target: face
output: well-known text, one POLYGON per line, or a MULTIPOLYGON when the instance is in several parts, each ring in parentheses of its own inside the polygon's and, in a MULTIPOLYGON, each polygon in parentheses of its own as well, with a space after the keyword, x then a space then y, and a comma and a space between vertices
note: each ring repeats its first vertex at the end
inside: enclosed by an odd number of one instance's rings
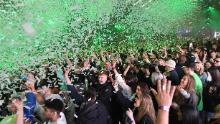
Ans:
POLYGON ((51 93, 51 89, 45 86, 43 86, 42 89, 42 94, 45 96, 49 96, 51 93))
POLYGON ((86 62, 85 60, 83 64, 85 66, 83 67, 90 68, 91 65, 90 64, 89 60, 86 60, 86 62))
POLYGON ((183 89, 186 88, 188 82, 188 78, 189 77, 185 76, 181 79, 180 85, 183 89))
POLYGON ((10 112, 15 113, 17 110, 16 105, 15 107, 14 103, 10 103, 8 106, 9 111, 12 111, 10 112))
POLYGON ((211 58, 214 58, 212 59, 216 58, 216 54, 217 56, 216 52, 211 52, 211 58))
POLYGON ((107 70, 111 70, 111 63, 110 62, 106 62, 105 66, 107 70))
POLYGON ((156 59, 156 55, 154 54, 153 53, 150 57, 150 59, 155 60, 156 59))
POLYGON ((141 101, 140 97, 136 96, 138 97, 135 98, 134 107, 140 107, 141 101))
POLYGON ((197 48, 196 47, 195 51, 198 55, 201 51, 201 49, 197 48))
POLYGON ((99 77, 99 83, 102 84, 106 83, 107 79, 107 75, 105 74, 101 74, 99 77))
POLYGON ((136 90, 136 94, 139 98, 142 94, 140 86, 137 86, 136 90))
POLYGON ((189 69, 190 68, 186 67, 183 69, 185 74, 189 74, 189 69))
POLYGON ((205 68, 208 69, 212 66, 210 62, 206 62, 205 64, 205 68))
POLYGON ((45 108, 45 112, 44 113, 46 118, 50 120, 52 120, 53 117, 55 113, 55 111, 53 111, 53 110, 46 107, 45 108))
POLYGON ((165 61, 163 59, 159 59, 159 65, 164 66, 165 65, 165 61))
POLYGON ((214 61, 214 65, 216 66, 220 66, 220 58, 216 58, 214 61))
POLYGON ((195 66, 195 71, 198 72, 201 70, 200 64, 198 62, 195 66))

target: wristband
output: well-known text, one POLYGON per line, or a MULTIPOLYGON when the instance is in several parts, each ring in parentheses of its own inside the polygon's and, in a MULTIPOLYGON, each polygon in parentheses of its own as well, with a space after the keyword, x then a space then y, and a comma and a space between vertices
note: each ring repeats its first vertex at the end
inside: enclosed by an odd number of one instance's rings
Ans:
POLYGON ((160 108, 161 110, 169 112, 170 106, 159 106, 159 110, 160 108))

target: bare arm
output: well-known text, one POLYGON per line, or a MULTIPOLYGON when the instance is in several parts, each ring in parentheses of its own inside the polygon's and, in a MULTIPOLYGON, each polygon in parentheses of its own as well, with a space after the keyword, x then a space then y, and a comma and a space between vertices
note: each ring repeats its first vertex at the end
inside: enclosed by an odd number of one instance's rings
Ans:
POLYGON ((13 102, 17 109, 17 115, 16 124, 24 124, 24 115, 23 106, 23 102, 24 101, 20 100, 15 99, 13 102))
POLYGON ((123 73, 123 76, 126 76, 130 68, 130 65, 128 65, 123 73))
POLYGON ((171 82, 170 81, 162 80, 164 81, 159 80, 157 83, 157 92, 153 89, 151 89, 154 95, 155 96, 159 106, 159 109, 156 121, 156 124, 169 124, 169 109, 172 103, 173 96, 175 91, 175 87, 173 86, 171 86, 171 82))

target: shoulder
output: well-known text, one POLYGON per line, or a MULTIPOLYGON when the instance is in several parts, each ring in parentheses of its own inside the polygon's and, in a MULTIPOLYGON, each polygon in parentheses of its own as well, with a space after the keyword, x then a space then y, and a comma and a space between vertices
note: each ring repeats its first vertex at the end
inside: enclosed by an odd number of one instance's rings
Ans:
POLYGON ((154 124, 153 120, 152 120, 147 114, 143 116, 139 124, 154 124))

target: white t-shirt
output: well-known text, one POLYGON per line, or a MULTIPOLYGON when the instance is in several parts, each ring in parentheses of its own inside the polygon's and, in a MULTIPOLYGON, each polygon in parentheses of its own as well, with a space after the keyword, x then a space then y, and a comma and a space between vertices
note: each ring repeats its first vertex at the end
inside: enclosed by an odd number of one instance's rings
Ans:
POLYGON ((67 124, 67 122, 65 116, 63 112, 60 112, 60 116, 62 116, 55 122, 53 122, 49 121, 48 124, 67 124))

